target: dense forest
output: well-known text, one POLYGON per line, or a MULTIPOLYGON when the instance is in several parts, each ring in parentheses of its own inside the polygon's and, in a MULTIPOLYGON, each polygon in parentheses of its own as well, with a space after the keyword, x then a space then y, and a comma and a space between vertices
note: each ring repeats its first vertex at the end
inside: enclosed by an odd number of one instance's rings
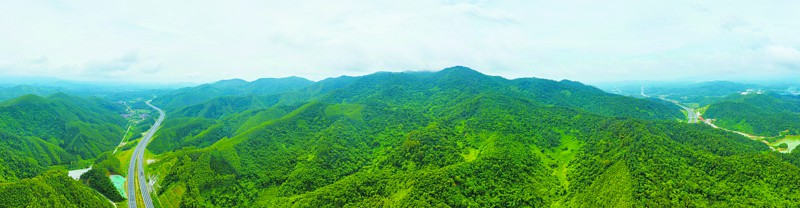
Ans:
POLYGON ((789 95, 783 95, 772 93, 766 94, 750 94, 746 95, 734 94, 726 97, 717 102, 711 104, 705 112, 704 117, 711 119, 716 119, 715 124, 721 127, 762 136, 777 136, 782 132, 794 135, 800 134, 800 97, 789 95))
POLYGON ((80 181, 102 194, 108 199, 115 202, 120 202, 125 199, 114 187, 109 177, 110 173, 122 173, 119 169, 120 165, 120 160, 109 152, 101 154, 95 162, 90 170, 80 176, 80 181))
POLYGON ((109 208, 114 206, 105 198, 90 188, 75 180, 69 177, 65 171, 60 171, 52 170, 43 173, 33 178, 23 179, 17 182, 5 183, 0 183, 0 207, 66 207, 83 208, 100 207, 109 208))
POLYGON ((241 96, 257 94, 273 94, 281 92, 299 89, 312 84, 313 82, 304 78, 294 77, 289 77, 285 78, 264 78, 249 82, 240 79, 224 80, 209 84, 205 84, 194 87, 187 87, 164 93, 160 98, 155 100, 153 104, 159 106, 163 109, 170 111, 176 110, 187 106, 199 104, 208 100, 223 96, 241 96))
MULTIPOLYGON (((356 77, 345 76, 313 82, 301 78, 261 79, 252 82, 229 80, 171 91, 152 91, 110 96, 125 100, 159 93, 153 103, 167 108, 167 118, 147 148, 147 176, 156 180, 154 199, 168 207, 788 207, 800 206, 800 149, 787 154, 777 153, 761 142, 703 124, 687 124, 679 106, 657 98, 639 99, 606 93, 594 87, 567 80, 557 81, 534 78, 508 79, 486 75, 465 67, 454 67, 435 72, 382 72, 356 77)), ((0 204, 15 207, 58 203, 68 207, 106 206, 106 201, 125 201, 112 185, 107 175, 125 173, 126 155, 136 143, 130 142, 113 155, 110 151, 119 141, 126 121, 118 116, 124 106, 105 98, 81 98, 59 93, 46 97, 26 95, 0 103, 0 149, 10 154, 0 155, 0 204), (91 164, 93 169, 74 181, 58 168, 91 164)), ((781 117, 754 118, 741 110, 746 109, 759 116, 798 113, 797 97, 774 94, 718 97, 706 112, 706 117, 717 116, 720 127, 752 131, 775 132, 793 128, 766 124, 781 117)), ((144 132, 154 120, 151 116, 133 127, 133 132, 144 132)))
MULTIPOLYGON (((45 97, 34 95, 25 95, 0 103, 0 150, 4 154, 0 154, 0 207, 107 207, 111 206, 107 199, 90 188, 98 189, 108 181, 104 168, 96 168, 84 175, 84 180, 89 186, 70 178, 63 169, 85 168, 92 164, 96 157, 102 153, 112 150, 119 142, 124 132, 122 128, 126 122, 119 114, 124 109, 123 105, 94 97, 84 98, 58 93, 45 97)), ((121 198, 108 197, 115 200, 121 200, 121 198)))
POLYGON ((47 97, 42 97, 35 95, 26 95, 0 103, 0 147, 4 154, 0 155, 0 182, 16 180, 35 176, 51 166, 64 166, 69 168, 89 166, 96 156, 103 152, 113 149, 119 142, 124 132, 122 128, 126 122, 119 114, 125 106, 97 98, 82 98, 58 93, 47 97))
POLYGON ((786 156, 772 152, 762 143, 701 124, 684 124, 679 109, 667 102, 637 99, 609 94, 577 82, 529 78, 510 80, 485 75, 467 68, 456 67, 434 72, 378 73, 361 77, 330 78, 295 90, 210 99, 169 112, 167 120, 148 149, 162 155, 148 168, 164 178, 159 181, 159 197, 175 206, 192 207, 325 207, 365 207, 388 206, 421 207, 515 207, 521 206, 590 207, 776 206, 796 206, 800 190, 800 169, 786 156), (250 102, 256 99, 271 102, 250 102))
POLYGON ((26 85, 19 85, 17 86, 0 86, 0 101, 4 101, 22 96, 30 94, 42 96, 46 96, 60 92, 60 90, 64 90, 62 88, 46 87, 41 87, 26 85))

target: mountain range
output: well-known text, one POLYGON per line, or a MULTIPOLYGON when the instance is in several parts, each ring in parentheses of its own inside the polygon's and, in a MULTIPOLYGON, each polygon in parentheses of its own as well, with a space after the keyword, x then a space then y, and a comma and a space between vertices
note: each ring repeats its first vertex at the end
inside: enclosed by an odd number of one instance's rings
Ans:
MULTIPOLYGON (((124 175, 131 150, 130 144, 113 154, 110 150, 116 145, 126 123, 119 115, 125 107, 112 99, 149 99, 167 112, 166 119, 147 147, 146 175, 154 184, 153 199, 162 207, 622 207, 790 207, 800 205, 800 150, 785 154, 772 151, 769 146, 736 133, 702 124, 688 124, 682 108, 667 100, 616 95, 576 81, 529 78, 510 79, 486 75, 466 67, 453 67, 434 72, 380 72, 363 76, 345 76, 312 81, 296 77, 252 80, 228 80, 171 90, 153 90, 95 98, 56 94, 46 97, 27 95, 0 103, 0 132, 8 154, 1 157, 4 183, 0 185, 0 196, 47 194, 61 196, 73 193, 25 191, 13 192, 11 188, 41 180, 52 180, 60 172, 44 170, 88 162, 103 169, 82 179, 100 178, 112 172, 124 175)), ((768 133, 785 127, 772 127, 732 114, 745 106, 755 114, 776 115, 797 112, 798 98, 781 94, 739 95, 711 90, 707 93, 697 92, 695 102, 708 106, 703 115, 718 117, 720 127, 768 133)), ((109 197, 109 184, 89 184, 109 197)), ((144 120, 133 131, 142 132, 152 120, 144 120)), ((79 207, 82 201, 60 200, 79 207)), ((25 201, 13 203, 33 205, 39 201, 25 201)), ((73 186, 88 187, 70 182, 58 183, 73 186)))

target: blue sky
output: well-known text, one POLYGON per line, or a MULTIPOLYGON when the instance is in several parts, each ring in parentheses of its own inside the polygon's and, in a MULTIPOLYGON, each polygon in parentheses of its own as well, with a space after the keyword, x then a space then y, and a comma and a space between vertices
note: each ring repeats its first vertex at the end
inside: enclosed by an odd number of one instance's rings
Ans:
POLYGON ((467 66, 488 74, 510 78, 535 77, 596 82, 633 80, 738 80, 800 77, 800 11, 800 1, 752 1, 743 3, 728 1, 426 1, 184 1, 32 1, 0 1, 0 76, 51 76, 74 80, 144 82, 207 82, 221 79, 299 76, 315 80, 342 75, 361 75, 379 71, 436 70, 457 65, 467 66))

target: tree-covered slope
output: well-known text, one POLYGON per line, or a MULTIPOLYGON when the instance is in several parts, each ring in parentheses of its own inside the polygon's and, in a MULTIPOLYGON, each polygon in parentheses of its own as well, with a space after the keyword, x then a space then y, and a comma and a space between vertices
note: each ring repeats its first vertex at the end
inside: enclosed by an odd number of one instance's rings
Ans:
POLYGON ((95 160, 91 169, 80 176, 80 181, 103 195, 108 199, 115 202, 120 202, 126 200, 115 188, 109 176, 112 172, 117 173, 121 173, 120 166, 121 161, 113 154, 110 152, 106 152, 98 156, 97 160, 95 160))
POLYGON ((342 77, 326 79, 301 89, 273 95, 263 96, 218 97, 196 105, 185 106, 171 113, 166 126, 156 134, 164 139, 154 141, 150 149, 156 152, 162 152, 188 146, 204 147, 224 137, 232 137, 234 133, 240 133, 259 124, 284 115, 310 100, 326 100, 326 102, 372 102, 384 105, 402 105, 406 107, 433 108, 456 105, 466 98, 481 94, 502 94, 515 96, 541 104, 567 106, 603 115, 631 117, 649 119, 666 119, 673 120, 682 117, 680 111, 670 104, 642 100, 605 93, 595 88, 575 82, 567 81, 558 82, 540 79, 525 79, 509 80, 499 77, 488 76, 464 67, 455 67, 436 72, 378 73, 361 77, 342 77), (429 101, 436 100, 436 104, 429 101))
POLYGON ((731 95, 717 102, 710 105, 703 116, 709 119, 716 119, 715 124, 721 127, 762 136, 777 136, 780 132, 788 130, 790 134, 800 134, 800 98, 795 96, 771 94, 753 94, 743 95, 737 94, 731 95))
MULTIPOLYGON (((185 187, 184 206, 214 205, 219 206, 252 206, 254 202, 272 206, 297 204, 289 196, 300 195, 328 186, 353 174, 364 175, 373 171, 382 177, 371 183, 382 183, 394 178, 395 183, 416 183, 421 186, 433 188, 440 185, 414 181, 415 177, 436 182, 436 175, 428 172, 461 163, 466 170, 452 169, 470 174, 474 171, 485 171, 485 176, 471 176, 473 181, 493 180, 510 185, 507 191, 492 190, 491 194, 504 193, 525 194, 526 190, 538 190, 558 182, 542 166, 531 151, 509 152, 504 146, 506 141, 476 141, 469 143, 469 139, 487 139, 478 135, 489 133, 477 131, 470 137, 459 129, 476 129, 465 126, 455 126, 456 122, 437 122, 417 108, 389 107, 354 104, 331 104, 320 102, 312 102, 285 117, 269 122, 233 138, 221 141, 208 149, 178 152, 165 161, 174 162, 173 170, 165 177, 164 187, 185 187), (523 173, 511 173, 504 175, 497 170, 522 166, 530 168, 523 173), (488 161, 477 160, 482 145, 490 143, 503 148, 482 150, 488 161), (256 200, 254 195, 264 188, 275 190, 263 201, 256 200), (512 187, 508 180, 522 180, 532 182, 525 187, 512 187), (529 158, 516 162, 506 160, 515 158, 529 158), (502 166, 491 168, 499 162, 502 166), (241 178, 235 182, 229 178, 241 178), (191 177, 201 175, 205 177, 191 177)), ((531 127, 501 126, 512 119, 502 116, 531 103, 520 100, 497 100, 480 96, 458 107, 464 109, 486 109, 479 112, 464 112, 469 114, 479 113, 490 121, 470 121, 459 119, 472 125, 481 125, 485 129, 495 129, 499 131, 520 132, 519 138, 541 137, 535 140, 513 141, 514 146, 523 142, 538 146, 558 145, 558 141, 551 140, 559 135, 552 130, 540 132, 531 127), (496 105, 517 105, 504 110, 487 107, 496 105), (514 131, 510 128, 525 128, 529 131, 514 131)), ((407 200, 409 206, 422 206, 445 193, 427 193, 436 195, 428 197, 423 188, 421 193, 411 192, 413 197, 422 197, 407 200)), ((524 201, 536 198, 539 205, 553 200, 548 190, 541 193, 537 191, 515 201, 524 201)), ((516 117, 527 123, 540 123, 539 127, 546 128, 540 117, 530 115, 516 117)), ((335 204, 329 201, 309 201, 308 206, 335 204)), ((405 188, 395 186, 385 190, 374 190, 386 193, 400 191, 405 188)), ((365 199, 340 197, 342 205, 348 201, 359 202, 365 199)), ((481 203, 488 203, 493 199, 487 194, 481 203)), ((344 191, 324 193, 329 194, 348 193, 344 191)), ((459 192, 468 190, 453 189, 459 192)))
POLYGON ((250 82, 238 79, 220 81, 215 83, 199 85, 201 86, 183 88, 161 95, 153 101, 154 105, 159 106, 169 112, 208 101, 215 98, 225 96, 270 95, 300 89, 313 84, 313 82, 304 78, 294 77, 289 77, 285 78, 266 78, 260 79, 250 82))
POLYGON ((93 98, 80 98, 58 93, 46 98, 33 95, 28 95, 0 103, 0 148, 5 153, 0 155, 0 170, 3 170, 0 179, 7 181, 12 181, 23 178, 31 178, 49 166, 58 165, 79 165, 79 161, 92 159, 99 154, 116 146, 124 131, 122 127, 125 122, 118 114, 124 106, 93 98))
POLYGON ((183 151, 167 156, 159 165, 173 166, 161 185, 186 191, 181 200, 181 206, 274 206, 278 207, 361 206, 407 206, 418 207, 441 206, 546 206, 557 204, 569 206, 762 206, 767 204, 796 205, 797 184, 785 181, 800 181, 796 166, 790 165, 774 155, 761 153, 769 147, 738 135, 700 125, 608 118, 561 107, 551 107, 501 95, 478 95, 457 105, 431 112, 395 106, 380 106, 375 103, 352 104, 313 102, 282 118, 269 122, 233 138, 222 140, 210 148, 183 151))
POLYGON ((47 87, 24 85, 18 85, 16 86, 0 86, 0 102, 19 97, 25 95, 32 94, 41 96, 45 96, 57 93, 63 89, 55 87, 47 87))
MULTIPOLYGON (((433 96, 448 96, 455 98, 482 93, 500 94, 523 98, 539 103, 574 108, 601 115, 628 117, 647 119, 663 119, 670 120, 684 117, 671 106, 659 103, 606 93, 596 88, 572 81, 564 80, 558 82, 550 80, 533 78, 525 78, 510 80, 499 77, 489 76, 465 67, 452 67, 433 73, 418 72, 410 73, 379 73, 363 77, 329 95, 335 101, 341 101, 359 99, 392 100, 388 97, 401 97, 407 99, 400 101, 405 103, 428 99, 433 96)), ((449 99, 450 103, 456 103, 460 100, 449 99)))
POLYGON ((608 95, 590 87, 567 81, 558 82, 534 79, 511 80, 488 76, 463 68, 455 68, 438 72, 380 73, 362 77, 318 95, 300 105, 284 106, 277 104, 266 108, 234 113, 219 119, 184 117, 180 119, 199 119, 197 125, 189 125, 191 120, 174 120, 176 129, 171 144, 189 141, 206 141, 204 145, 162 145, 159 150, 164 153, 150 168, 161 171, 158 195, 171 201, 173 206, 196 207, 321 207, 328 206, 378 207, 382 206, 417 207, 445 206, 456 207, 560 207, 654 207, 798 206, 800 171, 791 160, 772 152, 762 143, 704 125, 675 122, 673 115, 674 108, 664 107, 663 114, 627 115, 651 106, 656 113, 662 108, 660 103, 608 95))
POLYGON ((48 171, 36 177, 10 183, 0 183, 0 207, 72 207, 79 208, 100 207, 114 207, 111 203, 101 195, 90 188, 67 176, 66 171, 48 171))
POLYGON ((182 108, 172 115, 179 117, 198 117, 216 119, 229 115, 249 110, 263 109, 271 106, 275 104, 279 101, 278 95, 266 96, 259 96, 251 95, 249 96, 233 96, 217 97, 197 105, 193 105, 182 108))
POLYGON ((760 207, 771 206, 782 207, 798 205, 800 175, 797 166, 789 164, 774 152, 762 153, 769 149, 764 145, 735 134, 701 125, 692 125, 629 121, 607 121, 602 124, 598 135, 589 138, 583 150, 577 157, 575 171, 570 172, 570 189, 574 191, 568 195, 569 206, 610 207, 662 207, 760 207))

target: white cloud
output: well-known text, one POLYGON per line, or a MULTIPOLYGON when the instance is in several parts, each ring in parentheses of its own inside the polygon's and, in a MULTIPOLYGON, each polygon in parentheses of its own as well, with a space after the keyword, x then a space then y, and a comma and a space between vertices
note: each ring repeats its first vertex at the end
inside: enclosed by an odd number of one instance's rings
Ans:
POLYGON ((785 46, 779 45, 772 45, 765 47, 765 52, 769 55, 777 60, 782 61, 796 62, 800 61, 800 53, 797 49, 785 46))
POLYGON ((799 70, 785 70, 797 66, 797 48, 800 44, 800 26, 794 23, 800 16, 793 8, 800 8, 800 2, 770 1, 734 4, 724 1, 569 1, 336 1, 222 1, 218 2, 194 1, 34 1, 0 2, 0 27, 7 31, 0 34, 0 74, 47 74, 75 79, 150 80, 167 82, 180 81, 210 81, 237 77, 248 79, 297 75, 315 79, 341 75, 361 75, 377 71, 434 70, 456 65, 469 66, 487 73, 509 77, 539 77, 588 81, 606 81, 632 79, 677 79, 686 77, 731 76, 747 77, 753 71, 778 76, 797 75, 799 70))
POLYGON ((780 68, 783 68, 795 71, 800 71, 800 52, 795 48, 790 47, 782 45, 769 45, 764 48, 765 54, 766 52, 767 60, 772 62, 780 68))

